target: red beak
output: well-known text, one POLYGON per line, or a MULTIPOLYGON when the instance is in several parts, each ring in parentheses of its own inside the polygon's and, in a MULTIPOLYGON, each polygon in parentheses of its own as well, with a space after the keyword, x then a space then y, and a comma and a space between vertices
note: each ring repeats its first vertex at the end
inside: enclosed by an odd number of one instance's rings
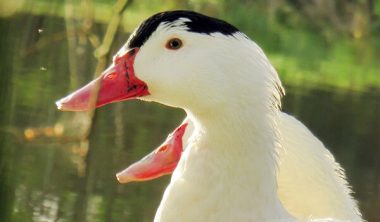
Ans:
POLYGON ((135 57, 138 51, 138 48, 134 48, 123 54, 116 57, 112 65, 107 69, 96 79, 65 97, 56 102, 58 109, 65 111, 84 111, 105 105, 109 103, 132 99, 150 94, 146 83, 136 77, 133 66, 135 57))
POLYGON ((151 180, 167 174, 171 174, 176 167, 180 159, 183 149, 182 138, 185 132, 188 123, 184 123, 175 130, 175 131, 168 136, 165 142, 151 153, 146 156, 137 162, 136 162, 121 172, 117 173, 116 177, 120 183, 126 183, 136 181, 142 181, 151 180))

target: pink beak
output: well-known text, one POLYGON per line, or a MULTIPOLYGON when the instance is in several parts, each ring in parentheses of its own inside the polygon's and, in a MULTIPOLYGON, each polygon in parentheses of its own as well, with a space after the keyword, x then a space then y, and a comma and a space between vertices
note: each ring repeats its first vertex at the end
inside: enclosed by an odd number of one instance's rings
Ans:
MULTIPOLYGON (((146 83, 136 77, 134 70, 134 60, 138 52, 139 48, 134 48, 127 52, 118 56, 114 59, 113 64, 96 79, 65 97, 56 102, 58 109, 65 111, 84 111, 102 106, 114 102, 133 99, 144 96, 149 95, 148 87, 146 83)), ((119 182, 124 183, 135 181, 144 181, 154 179, 167 174, 171 174, 176 167, 180 159, 183 149, 182 138, 188 124, 185 122, 177 128, 174 132, 170 134, 162 145, 142 159, 116 175, 119 182)))
POLYGON ((137 162, 133 163, 132 165, 120 172, 115 175, 120 183, 126 183, 136 181, 145 181, 154 179, 172 173, 176 167, 180 159, 183 149, 182 138, 185 132, 188 123, 184 123, 177 128, 176 128, 174 132, 169 135, 164 143, 152 152, 137 162))
POLYGON ((136 77, 133 66, 135 57, 138 52, 139 48, 134 48, 123 54, 116 56, 112 65, 106 70, 96 79, 65 97, 57 101, 56 104, 58 108, 63 111, 84 111, 105 105, 109 103, 132 99, 144 96, 149 94, 148 87, 146 83, 136 77))

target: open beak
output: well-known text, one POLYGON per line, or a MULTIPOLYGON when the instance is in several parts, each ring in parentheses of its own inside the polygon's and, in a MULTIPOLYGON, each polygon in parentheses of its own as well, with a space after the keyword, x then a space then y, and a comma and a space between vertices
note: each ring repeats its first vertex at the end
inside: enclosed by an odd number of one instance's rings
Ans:
POLYGON ((108 68, 97 78, 86 85, 67 96, 57 101, 56 104, 58 108, 63 111, 84 111, 105 105, 109 103, 132 99, 150 94, 146 83, 136 77, 133 66, 135 57, 138 52, 138 48, 133 48, 125 53, 117 56, 115 58, 112 65, 108 68))
POLYGON ((137 162, 133 163, 132 165, 120 172, 115 175, 120 183, 126 183, 136 181, 142 181, 151 180, 167 174, 171 174, 176 167, 180 159, 183 149, 182 138, 185 132, 188 123, 185 122, 177 128, 176 127, 175 131, 168 136, 165 142, 152 152, 137 162))

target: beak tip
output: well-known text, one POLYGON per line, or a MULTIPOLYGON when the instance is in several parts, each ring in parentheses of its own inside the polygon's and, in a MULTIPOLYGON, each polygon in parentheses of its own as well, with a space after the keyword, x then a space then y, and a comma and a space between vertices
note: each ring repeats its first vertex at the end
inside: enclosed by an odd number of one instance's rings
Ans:
POLYGON ((90 108, 89 105, 85 103, 83 103, 79 100, 74 98, 72 95, 69 95, 65 97, 60 99, 55 102, 56 105, 58 110, 63 111, 85 111, 90 110, 91 106, 90 108))
POLYGON ((74 111, 72 110, 76 111, 74 109, 70 109, 70 107, 67 107, 66 103, 63 101, 62 101, 63 99, 59 100, 55 102, 56 105, 58 110, 63 111, 74 111))
POLYGON ((68 110, 66 108, 66 104, 71 100, 72 96, 71 94, 67 96, 56 101, 55 103, 57 107, 57 109, 62 110, 60 111, 64 111, 68 110))
POLYGON ((118 180, 119 183, 121 183, 119 176, 119 174, 117 174, 115 175, 117 180, 118 180))
POLYGON ((132 180, 127 176, 123 175, 123 172, 120 172, 116 174, 116 178, 120 184, 124 184, 134 181, 132 180))
POLYGON ((58 110, 64 111, 63 110, 63 102, 62 104, 61 100, 59 100, 55 102, 56 105, 58 110))

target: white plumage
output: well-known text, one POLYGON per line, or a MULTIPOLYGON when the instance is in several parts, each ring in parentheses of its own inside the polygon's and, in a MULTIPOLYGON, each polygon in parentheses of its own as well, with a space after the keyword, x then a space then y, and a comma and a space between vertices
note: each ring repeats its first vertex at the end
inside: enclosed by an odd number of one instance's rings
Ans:
POLYGON ((195 124, 195 131, 165 193, 155 218, 155 222, 182 221, 294 221, 292 215, 302 221, 326 215, 330 218, 353 221, 361 221, 355 202, 352 199, 342 171, 329 152, 300 122, 276 109, 280 106, 281 84, 276 73, 260 48, 253 42, 240 33, 230 37, 220 34, 203 35, 164 27, 162 32, 155 33, 145 44, 136 58, 135 67, 138 77, 147 83, 150 88, 151 95, 140 99, 158 102, 185 109, 189 117, 195 124), (184 39, 184 48, 173 57, 167 52, 157 55, 155 51, 161 45, 159 40, 168 38, 175 33, 184 39), (278 179, 280 186, 277 191, 277 168, 278 164, 280 168, 278 179), (197 44, 196 49, 192 49, 192 44, 197 44), (158 62, 152 64, 152 59, 158 62))
POLYGON ((194 128, 183 154, 168 186, 155 216, 154 222, 229 222, 233 221, 246 222, 269 221, 362 221, 361 216, 351 195, 343 171, 323 144, 301 123, 294 118, 280 111, 283 89, 277 73, 259 46, 234 27, 222 21, 193 12, 183 11, 173 11, 154 15, 141 24, 115 58, 113 65, 104 72, 101 77, 56 103, 60 109, 78 111, 90 108, 90 94, 97 82, 101 82, 96 107, 112 102, 135 98, 147 101, 152 101, 184 109, 194 128), (174 48, 169 44, 174 38, 176 43, 174 48))
MULTIPOLYGON (((362 221, 361 216, 356 203, 351 196, 351 191, 345 179, 344 173, 340 166, 335 162, 334 158, 331 154, 324 146, 304 125, 295 118, 285 113, 281 112, 279 116, 279 123, 278 125, 281 137, 281 148, 278 155, 279 162, 278 169, 278 193, 280 200, 288 211, 299 220, 304 221, 313 218, 336 218, 347 221, 362 221)), ((189 117, 182 122, 188 123, 183 139, 184 148, 189 143, 189 139, 194 131, 194 127, 189 117)))

